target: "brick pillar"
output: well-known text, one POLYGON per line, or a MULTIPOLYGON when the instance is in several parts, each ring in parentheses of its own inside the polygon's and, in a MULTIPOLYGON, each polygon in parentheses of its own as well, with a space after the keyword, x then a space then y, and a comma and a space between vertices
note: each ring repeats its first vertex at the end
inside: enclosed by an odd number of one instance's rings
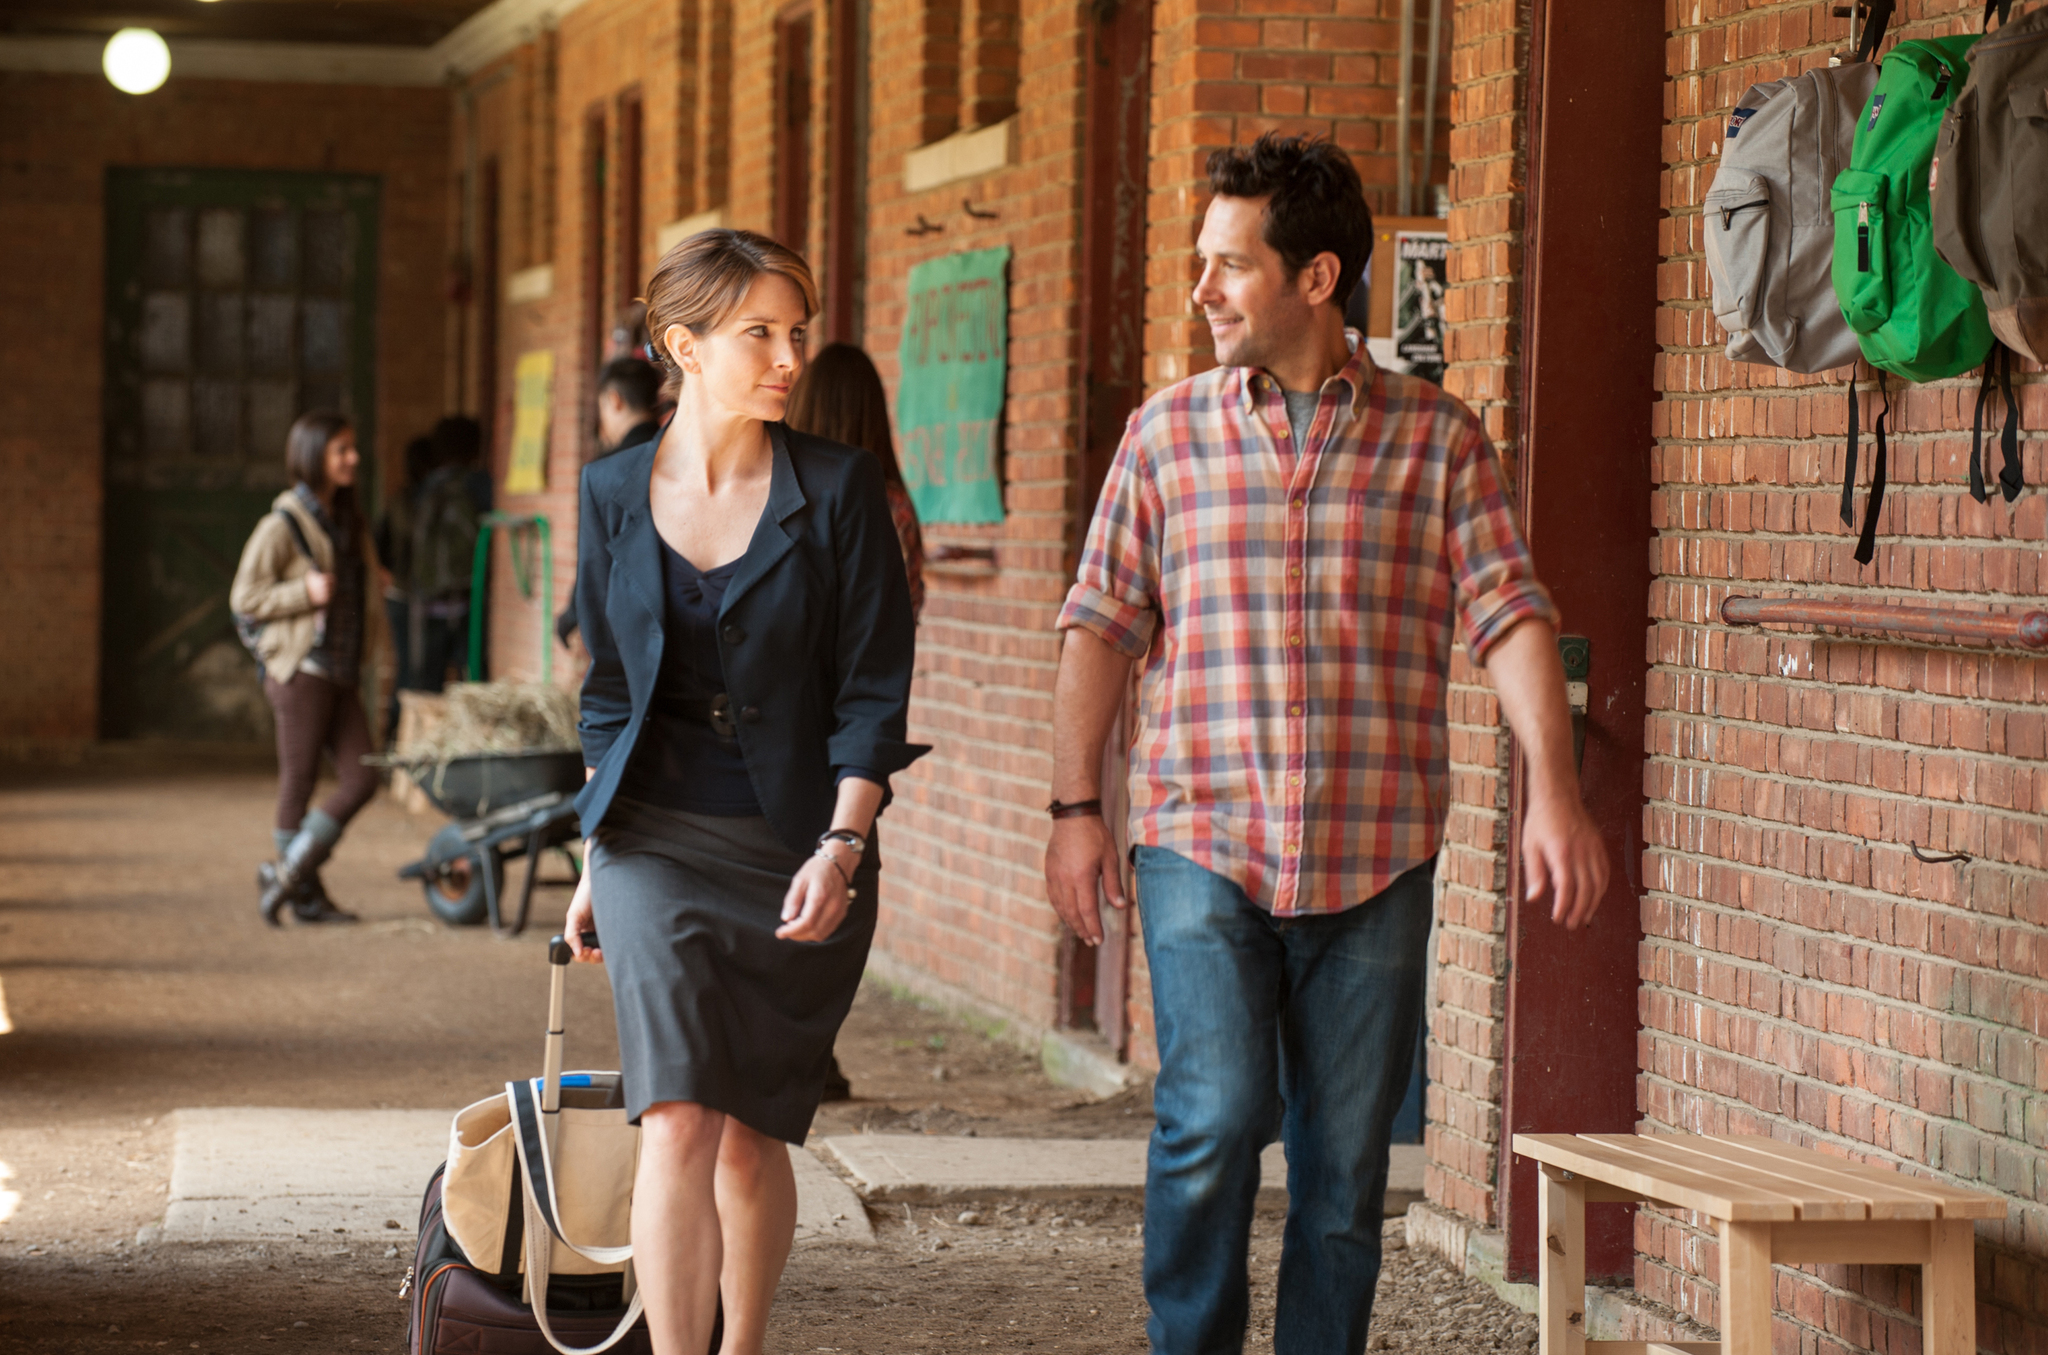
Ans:
MULTIPOLYGON (((1454 651, 1450 703, 1451 801, 1440 868, 1439 934, 1429 1039, 1425 1190, 1429 1202, 1484 1227, 1496 1226, 1505 1025, 1508 826, 1508 736, 1495 696, 1460 644, 1454 651)), ((1446 389, 1476 411, 1513 475, 1518 415, 1515 390, 1520 336, 1520 275, 1526 164, 1525 88, 1529 46, 1526 12, 1515 0, 1469 0, 1456 6, 1453 17, 1450 170, 1451 197, 1446 389)))

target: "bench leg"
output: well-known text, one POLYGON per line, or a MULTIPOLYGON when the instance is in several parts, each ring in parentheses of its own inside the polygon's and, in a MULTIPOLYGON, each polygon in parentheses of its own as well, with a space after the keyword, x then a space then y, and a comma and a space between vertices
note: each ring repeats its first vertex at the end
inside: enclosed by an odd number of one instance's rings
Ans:
POLYGON ((1720 1221, 1721 1268, 1720 1321, 1722 1355, 1771 1355, 1771 1326, 1774 1296, 1771 1272, 1771 1224, 1720 1221))
POLYGON ((1974 1296, 1974 1226, 1970 1220, 1937 1220, 1930 1224, 1929 1260, 1923 1267, 1923 1355, 1976 1355, 1974 1296))
POLYGON ((1540 1169, 1539 1230, 1542 1240, 1539 1256, 1539 1355, 1581 1355, 1585 1347, 1585 1280, 1584 1225, 1586 1190, 1584 1178, 1565 1179, 1562 1170, 1543 1165, 1540 1169))

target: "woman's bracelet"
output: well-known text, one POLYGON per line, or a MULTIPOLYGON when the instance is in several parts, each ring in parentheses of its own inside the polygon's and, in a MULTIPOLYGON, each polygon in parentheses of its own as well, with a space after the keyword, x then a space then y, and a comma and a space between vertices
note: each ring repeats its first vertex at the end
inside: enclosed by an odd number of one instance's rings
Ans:
POLYGON ((841 876, 849 891, 850 897, 853 892, 853 882, 849 873, 842 867, 834 856, 821 845, 814 853, 814 857, 827 860, 841 876))

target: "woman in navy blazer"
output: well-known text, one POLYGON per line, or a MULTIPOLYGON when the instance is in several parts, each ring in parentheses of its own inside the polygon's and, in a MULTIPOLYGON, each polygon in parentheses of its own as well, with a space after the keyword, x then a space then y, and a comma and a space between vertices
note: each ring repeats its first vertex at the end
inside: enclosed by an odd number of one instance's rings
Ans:
POLYGON ((871 831, 892 775, 926 750, 905 740, 915 632, 908 587, 879 467, 870 453, 791 431, 779 421, 803 361, 805 323, 818 304, 815 283, 800 256, 750 232, 713 230, 688 238, 664 257, 648 287, 649 330, 659 357, 684 379, 676 416, 655 439, 591 464, 582 474, 576 610, 592 660, 583 685, 580 728, 589 780, 578 799, 589 862, 565 927, 581 960, 606 960, 617 1012, 626 1112, 643 1128, 632 1223, 635 1263, 656 1355, 702 1355, 723 1295, 728 1355, 758 1353, 795 1224, 795 1184, 785 1143, 801 1144, 815 1112, 834 1039, 860 980, 874 928, 878 856, 871 831), (604 950, 583 946, 582 932, 595 927, 604 950))

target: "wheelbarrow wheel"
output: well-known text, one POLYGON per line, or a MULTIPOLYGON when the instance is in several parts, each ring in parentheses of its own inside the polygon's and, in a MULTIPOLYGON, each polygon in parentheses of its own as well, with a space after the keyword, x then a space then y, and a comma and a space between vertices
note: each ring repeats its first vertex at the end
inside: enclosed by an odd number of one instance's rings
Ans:
POLYGON ((444 826, 429 845, 428 858, 445 860, 446 864, 422 876, 423 893, 430 911, 444 923, 455 926, 481 925, 487 918, 485 870, 491 871, 495 877, 492 883, 502 898, 504 863, 495 851, 480 853, 468 847, 457 825, 444 826))

